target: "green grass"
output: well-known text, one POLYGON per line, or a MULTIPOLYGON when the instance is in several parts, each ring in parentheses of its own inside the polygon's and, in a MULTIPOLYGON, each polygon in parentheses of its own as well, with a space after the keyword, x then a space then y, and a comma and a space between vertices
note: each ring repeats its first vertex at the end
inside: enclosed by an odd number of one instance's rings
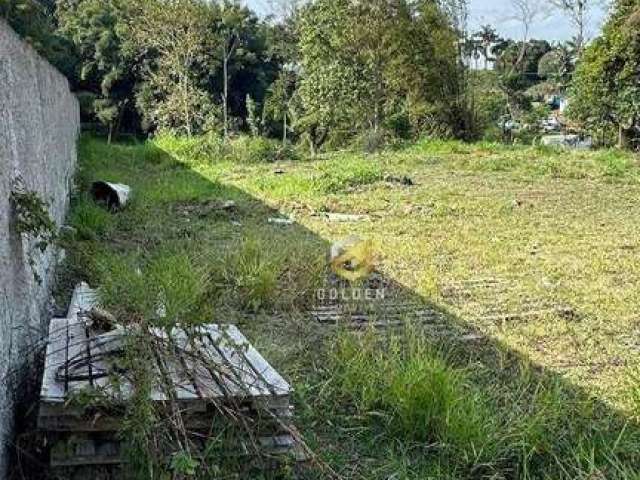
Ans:
POLYGON ((364 336, 347 334, 340 337, 332 355, 334 381, 338 398, 344 398, 371 427, 377 441, 390 445, 426 446, 432 459, 412 460, 398 448, 396 462, 414 461, 414 470, 404 478, 431 478, 435 462, 439 468, 438 477, 455 478, 480 477, 493 478, 509 472, 514 478, 590 478, 594 475, 617 476, 621 478, 635 478, 634 467, 626 464, 640 440, 639 432, 621 424, 615 428, 602 428, 592 402, 577 398, 559 381, 537 377, 521 363, 511 382, 511 391, 488 391, 478 388, 470 369, 479 367, 471 364, 464 368, 453 366, 456 362, 441 351, 442 346, 431 344, 415 329, 410 327, 403 335, 382 339, 370 333, 364 336))
MULTIPOLYGON (((80 143, 81 167, 78 182, 83 190, 95 179, 128 183, 134 191, 128 208, 112 215, 80 195, 73 206, 69 221, 77 232, 65 241, 68 254, 66 287, 81 279, 101 288, 103 302, 122 319, 158 322, 235 322, 296 388, 296 423, 321 460, 347 479, 507 478, 554 479, 638 478, 640 444, 637 341, 640 270, 639 262, 640 166, 635 155, 620 151, 574 152, 538 147, 425 140, 411 146, 370 156, 344 151, 312 159, 277 155, 254 139, 236 139, 230 148, 215 140, 162 138, 150 143, 111 146, 87 137, 80 143), (443 315, 444 329, 415 327, 399 335, 353 334, 322 326, 305 315, 326 275, 328 242, 354 234, 373 240, 381 272, 404 297, 426 304, 443 315), (366 213, 370 222, 330 223, 324 212, 366 213), (271 225, 266 219, 286 214, 297 220, 293 226, 271 225), (406 187, 392 178, 410 177, 415 185, 406 187), (483 340, 467 341, 462 334, 471 331, 483 340), (233 210, 219 208, 231 199, 237 204, 233 210)), ((304 478, 327 478, 309 468, 304 478)))
POLYGON ((110 214, 103 208, 87 197, 83 197, 75 203, 71 216, 70 221, 71 226, 76 229, 78 238, 85 240, 97 239, 106 235, 110 227, 112 219, 110 214))

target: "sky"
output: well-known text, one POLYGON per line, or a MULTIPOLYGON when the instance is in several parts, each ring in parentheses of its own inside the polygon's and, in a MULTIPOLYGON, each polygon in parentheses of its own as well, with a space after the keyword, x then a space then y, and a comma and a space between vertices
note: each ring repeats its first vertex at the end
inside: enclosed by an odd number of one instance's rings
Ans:
MULTIPOLYGON (((470 26, 472 30, 483 24, 489 23, 495 27, 501 36, 508 38, 520 38, 522 34, 522 28, 520 23, 509 18, 513 11, 510 0, 471 0, 470 17, 470 26)), ((566 16, 550 7, 549 2, 540 1, 541 13, 538 19, 532 24, 530 38, 545 39, 549 41, 561 41, 570 39, 575 33, 574 29, 566 16)), ((598 34, 606 15, 605 7, 599 7, 590 13, 586 35, 589 40, 598 34)))
MULTIPOLYGON (((502 37, 509 38, 520 38, 522 35, 520 23, 510 19, 510 0, 471 0, 469 27, 471 31, 476 30, 480 25, 488 23, 494 26, 502 37)), ((532 24, 530 37, 555 41, 563 41, 571 38, 574 34, 571 24, 565 16, 549 8, 532 24)), ((605 16, 605 9, 601 7, 591 13, 587 35, 589 39, 598 34, 605 16)), ((245 0, 250 7, 259 13, 264 14, 270 11, 269 0, 245 0)), ((541 5, 548 5, 548 2, 541 1, 541 5)))

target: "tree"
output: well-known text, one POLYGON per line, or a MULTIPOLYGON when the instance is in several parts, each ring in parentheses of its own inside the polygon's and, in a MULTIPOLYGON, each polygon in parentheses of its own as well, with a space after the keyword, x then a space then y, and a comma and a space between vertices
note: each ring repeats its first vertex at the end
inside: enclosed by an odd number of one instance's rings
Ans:
POLYGON ((589 12, 597 5, 603 3, 598 0, 549 0, 552 6, 564 13, 568 15, 570 21, 576 30, 575 45, 578 56, 580 55, 584 46, 586 39, 586 29, 589 12))
POLYGON ((500 38, 495 29, 490 25, 486 24, 481 26, 480 30, 474 33, 473 37, 478 40, 482 49, 482 53, 484 58, 484 69, 487 70, 490 57, 491 47, 498 42, 500 38))
POLYGON ((585 50, 575 72, 572 87, 568 114, 575 120, 580 122, 587 128, 604 130, 611 127, 617 129, 618 143, 620 147, 637 146, 640 139, 640 86, 637 75, 640 70, 640 0, 618 0, 614 5, 611 16, 603 28, 602 35, 594 40, 585 50))
POLYGON ((538 63, 538 76, 548 81, 556 89, 562 92, 565 91, 570 82, 574 67, 574 55, 570 48, 565 43, 557 46, 542 56, 538 63))
POLYGON ((539 0, 510 0, 512 12, 509 18, 521 24, 522 37, 519 43, 519 52, 512 64, 513 71, 516 71, 522 67, 529 46, 530 30, 534 22, 544 15, 544 10, 539 0))
POLYGON ((70 79, 73 87, 75 83, 75 77, 74 73, 78 60, 74 47, 64 36, 59 35, 56 31, 55 5, 53 0, 0 0, 0 17, 7 21, 19 35, 70 79))
POLYGON ((292 108, 292 104, 295 92, 296 72, 289 66, 285 66, 276 80, 269 88, 265 102, 263 114, 265 119, 281 123, 283 145, 287 143, 288 137, 288 133, 291 127, 292 108))
POLYGON ((95 93, 97 97, 93 102, 94 113, 100 122, 107 126, 109 144, 114 133, 117 133, 125 109, 133 104, 133 92, 135 81, 133 66, 132 45, 127 46, 128 39, 124 36, 124 20, 127 14, 124 4, 121 0, 59 0, 57 6, 57 17, 59 21, 59 31, 75 45, 79 54, 81 67, 79 74, 80 87, 95 93))
POLYGON ((249 24, 255 21, 250 12, 247 8, 234 1, 224 0, 220 8, 220 14, 217 21, 217 31, 220 38, 219 48, 223 70, 223 91, 222 95, 223 105, 223 126, 225 139, 228 138, 229 130, 229 90, 230 76, 229 65, 237 51, 246 43, 246 34, 249 24))
POLYGON ((359 133, 369 130, 376 134, 388 129, 405 129, 402 125, 410 122, 414 128, 425 124, 425 117, 442 111, 434 105, 450 95, 451 74, 456 72, 456 36, 440 6, 433 1, 375 0, 367 2, 354 2, 347 0, 319 0, 306 7, 300 21, 300 47, 302 75, 299 92, 304 112, 298 125, 305 133, 313 153, 330 135, 334 141, 343 142, 359 133))
POLYGON ((210 94, 205 88, 207 80, 216 66, 214 55, 217 40, 209 28, 216 13, 215 7, 201 0, 128 0, 131 14, 127 17, 126 30, 137 49, 137 59, 141 66, 141 77, 145 80, 137 88, 136 103, 143 116, 144 126, 170 129, 188 136, 205 129, 207 125, 215 121, 215 110, 210 94))
POLYGON ((324 143, 330 130, 347 124, 361 88, 359 70, 360 66, 348 58, 347 50, 342 33, 350 29, 349 4, 348 0, 319 0, 306 6, 300 20, 300 41, 301 63, 304 74, 300 84, 300 97, 304 112, 296 126, 305 134, 312 154, 324 143))
POLYGON ((519 23, 522 31, 522 38, 518 41, 503 41, 496 45, 494 52, 499 53, 496 62, 496 69, 499 75, 499 85, 507 100, 507 106, 510 116, 517 119, 529 108, 529 101, 524 95, 524 90, 538 80, 537 75, 539 58, 551 48, 547 41, 530 41, 530 30, 535 21, 544 16, 544 12, 540 0, 511 0, 511 12, 508 18, 519 23))

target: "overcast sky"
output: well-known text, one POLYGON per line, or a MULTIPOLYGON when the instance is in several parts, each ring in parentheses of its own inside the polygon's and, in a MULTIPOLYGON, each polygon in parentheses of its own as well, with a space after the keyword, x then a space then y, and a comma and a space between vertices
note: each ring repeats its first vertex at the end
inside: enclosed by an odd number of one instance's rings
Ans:
MULTIPOLYGON (((511 38, 518 38, 522 35, 520 25, 515 21, 509 19, 511 7, 510 0, 471 0, 471 10, 470 26, 472 30, 483 24, 488 23, 495 26, 501 36, 511 38)), ((557 41, 570 39, 574 34, 572 28, 566 17, 554 11, 547 11, 532 25, 531 37, 557 41)), ((603 7, 591 13, 587 35, 590 39, 598 33, 605 15, 603 7)), ((269 0, 244 0, 248 5, 261 14, 269 13, 269 0)), ((542 5, 548 4, 544 0, 540 0, 542 5)))

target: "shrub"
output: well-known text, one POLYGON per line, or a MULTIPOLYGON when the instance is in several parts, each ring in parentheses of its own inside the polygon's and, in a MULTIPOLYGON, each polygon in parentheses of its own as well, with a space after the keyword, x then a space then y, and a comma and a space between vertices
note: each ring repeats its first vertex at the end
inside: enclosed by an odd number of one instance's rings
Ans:
POLYGON ((173 155, 180 160, 186 163, 194 164, 201 163, 210 163, 222 160, 226 158, 230 151, 229 145, 225 144, 224 139, 219 135, 215 133, 209 133, 205 135, 193 137, 186 137, 178 136, 168 133, 162 133, 153 140, 153 144, 160 149, 173 155))
POLYGON ((394 143, 395 139, 392 133, 381 129, 377 131, 368 130, 356 137, 352 142, 352 146, 359 150, 363 151, 365 153, 375 153, 394 143))
POLYGON ((283 238, 276 241, 279 246, 277 252, 272 246, 275 240, 272 233, 268 240, 255 236, 245 237, 237 250, 230 251, 214 269, 215 283, 218 287, 216 295, 225 305, 239 308, 251 312, 302 308, 307 304, 324 277, 326 261, 323 249, 315 249, 316 245, 310 245, 305 241, 288 242, 283 238))
POLYGON ((222 269, 222 278, 227 290, 244 310, 254 311, 273 305, 281 266, 280 258, 270 249, 265 248, 260 241, 255 238, 250 237, 243 240, 238 249, 231 252, 225 257, 222 269))
POLYGON ((257 137, 241 136, 231 140, 231 146, 230 159, 239 163, 250 163, 271 162, 287 160, 296 160, 295 150, 288 145, 284 146, 279 142, 272 139, 268 139, 264 137, 257 137))
POLYGON ((152 320, 161 325, 182 321, 198 323, 200 319, 207 320, 200 314, 201 300, 206 289, 207 284, 201 269, 195 265, 186 254, 162 251, 153 256, 148 262, 141 266, 133 256, 125 256, 114 254, 106 254, 97 261, 101 287, 100 292, 102 302, 109 308, 123 321, 134 321, 138 319, 152 320))
POLYGON ((279 141, 262 137, 239 136, 225 141, 220 135, 213 133, 195 137, 182 137, 164 133, 155 138, 153 142, 155 146, 173 155, 180 160, 190 164, 205 163, 211 163, 219 161, 231 161, 239 163, 253 163, 297 160, 297 154, 294 148, 288 144, 283 146, 279 141))
POLYGON ((632 169, 634 163, 630 155, 620 150, 611 149, 597 152, 595 160, 601 170, 603 175, 609 177, 622 177, 632 169))
POLYGON ((318 188, 323 192, 334 193, 341 191, 347 188, 371 184, 381 180, 384 175, 381 167, 375 162, 362 157, 339 155, 321 165, 321 174, 317 181, 318 188))

